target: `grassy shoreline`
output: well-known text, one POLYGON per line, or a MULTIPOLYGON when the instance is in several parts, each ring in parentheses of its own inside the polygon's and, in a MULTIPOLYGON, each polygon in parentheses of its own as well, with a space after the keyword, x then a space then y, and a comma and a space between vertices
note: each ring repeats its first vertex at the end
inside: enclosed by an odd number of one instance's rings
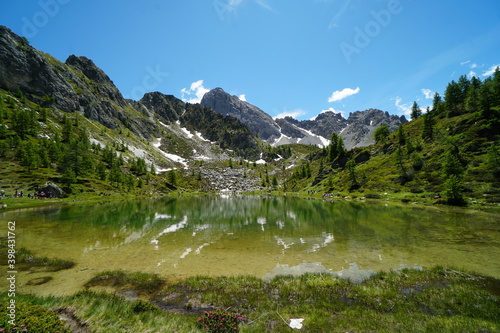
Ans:
MULTIPOLYGON (((260 195, 281 197, 286 196, 306 199, 325 200, 334 200, 368 202, 379 202, 384 204, 399 205, 408 205, 428 207, 442 207, 455 209, 474 210, 480 210, 495 213, 500 213, 500 204, 494 204, 483 202, 471 202, 466 206, 452 206, 441 204, 434 199, 431 193, 424 193, 419 195, 409 192, 385 193, 366 193, 336 192, 327 197, 323 197, 324 192, 318 191, 313 193, 312 191, 290 192, 263 190, 250 192, 238 193, 244 195, 260 195)), ((178 192, 172 192, 168 194, 156 194, 145 196, 139 196, 136 194, 119 192, 111 194, 99 195, 90 195, 86 194, 72 195, 66 198, 38 199, 30 199, 26 197, 18 198, 6 198, 0 199, 0 206, 6 203, 7 207, 1 211, 40 207, 55 205, 85 205, 122 200, 155 199, 166 197, 197 196, 210 195, 220 195, 220 192, 209 192, 189 191, 183 190, 178 192)))
MULTIPOLYGON (((278 276, 269 282, 250 276, 222 277, 193 277, 170 284, 157 275, 116 271, 101 273, 88 282, 85 290, 68 297, 40 297, 32 295, 16 295, 16 304, 28 304, 57 312, 71 313, 82 329, 73 332, 204 332, 195 322, 206 311, 242 316, 238 332, 290 332, 289 320, 293 318, 304 318, 302 332, 458 332, 498 332, 500 328, 500 281, 455 269, 443 267, 435 267, 424 271, 412 270, 380 272, 359 285, 327 275, 306 274, 300 277, 278 276), (101 292, 99 287, 106 287, 113 292, 101 292)), ((7 293, 1 293, 0 302, 8 301, 7 293)))

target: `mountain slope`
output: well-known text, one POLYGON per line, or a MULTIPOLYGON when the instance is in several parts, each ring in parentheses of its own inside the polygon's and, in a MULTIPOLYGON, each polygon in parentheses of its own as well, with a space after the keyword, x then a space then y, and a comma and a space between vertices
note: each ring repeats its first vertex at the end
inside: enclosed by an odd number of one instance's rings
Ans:
POLYGON ((233 96, 227 93, 221 88, 215 88, 206 93, 201 100, 201 105, 209 107, 222 114, 233 116, 248 126, 251 132, 256 134, 262 140, 270 142, 280 137, 281 133, 279 128, 271 116, 252 104, 240 100, 237 96, 233 96))
MULTIPOLYGON (((351 196, 360 196, 368 198, 389 199, 400 198, 403 202, 420 201, 458 205, 488 205, 500 203, 500 98, 500 69, 482 82, 476 78, 469 79, 462 75, 459 83, 452 81, 447 87, 444 100, 437 94, 432 110, 401 126, 396 132, 379 137, 379 142, 370 146, 343 151, 331 146, 308 155, 305 162, 298 165, 286 184, 287 188, 298 191, 307 189, 339 193, 349 192, 351 196), (462 91, 461 96, 451 95, 449 91, 462 91)), ((373 117, 361 121, 368 129, 375 126, 367 121, 373 117)), ((361 113, 354 116, 360 117, 365 114, 361 113)))
POLYGON ((181 175, 185 186, 199 188, 206 180, 187 176, 188 169, 193 173, 196 166, 200 173, 213 175, 198 167, 199 161, 216 163, 234 158, 256 160, 269 155, 263 149, 260 141, 236 118, 222 115, 204 106, 187 104, 173 96, 156 92, 147 94, 139 101, 126 100, 106 74, 89 59, 72 55, 63 63, 29 45, 26 39, 18 36, 5 27, 0 26, 0 167, 2 171, 0 186, 5 189, 34 188, 49 180, 64 185, 66 192, 85 192, 91 188, 95 191, 138 191, 146 184, 153 187, 152 191, 167 191, 172 189, 181 175), (161 176, 155 175, 156 171, 168 171, 167 181, 161 176), (171 170, 179 170, 179 175, 174 177, 171 170), (17 177, 23 173, 27 177, 17 177))
POLYGON ((357 111, 350 114, 347 120, 348 125, 341 131, 341 135, 344 141, 346 148, 349 149, 356 147, 362 147, 371 145, 375 143, 374 133, 377 128, 384 124, 389 127, 390 132, 396 131, 400 125, 407 123, 407 119, 403 116, 399 117, 395 115, 389 115, 388 112, 384 112, 376 109, 371 109, 363 111, 357 111))
POLYGON ((288 117, 281 119, 274 119, 257 107, 225 92, 222 88, 215 88, 204 95, 201 104, 207 106, 224 115, 232 115, 249 127, 250 131, 266 142, 274 146, 290 144, 308 144, 323 147, 328 145, 332 133, 342 134, 347 149, 355 147, 366 146, 374 143, 373 134, 375 129, 382 124, 386 124, 392 132, 401 124, 406 123, 405 116, 398 117, 379 110, 372 109, 351 113, 348 119, 330 111, 320 113, 315 119, 301 121, 288 117))

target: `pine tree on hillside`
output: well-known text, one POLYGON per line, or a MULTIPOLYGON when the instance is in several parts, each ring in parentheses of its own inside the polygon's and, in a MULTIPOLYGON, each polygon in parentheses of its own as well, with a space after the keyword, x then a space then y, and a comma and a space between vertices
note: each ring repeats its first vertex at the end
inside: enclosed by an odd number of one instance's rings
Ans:
POLYGON ((62 141, 65 143, 69 143, 72 135, 73 129, 73 125, 70 119, 64 114, 63 118, 62 137, 62 141))
POLYGON ((432 111, 435 112, 437 111, 440 103, 442 103, 442 99, 439 93, 435 92, 437 93, 434 94, 433 101, 432 111))
POLYGON ((389 127, 385 124, 383 124, 375 130, 374 135, 375 140, 377 143, 381 142, 379 143, 385 144, 386 141, 388 136, 390 135, 390 131, 389 127))
POLYGON ((404 146, 406 143, 406 135, 403 128, 403 124, 399 125, 397 134, 398 142, 400 146, 404 146))
POLYGON ((460 105, 462 101, 461 98, 462 92, 459 84, 453 80, 448 85, 445 92, 445 103, 447 111, 447 116, 450 117, 454 116, 459 115, 460 111, 460 105))
POLYGON ((427 140, 431 140, 433 139, 434 125, 435 123, 434 116, 433 112, 429 110, 429 106, 426 112, 423 117, 423 122, 422 139, 427 140))
POLYGON ((422 112, 416 101, 415 100, 412 106, 411 117, 412 120, 414 120, 420 117, 422 113, 422 112))
POLYGON ((6 137, 7 132, 7 128, 4 123, 5 123, 4 118, 4 113, 3 98, 0 97, 0 139, 2 139, 6 137))

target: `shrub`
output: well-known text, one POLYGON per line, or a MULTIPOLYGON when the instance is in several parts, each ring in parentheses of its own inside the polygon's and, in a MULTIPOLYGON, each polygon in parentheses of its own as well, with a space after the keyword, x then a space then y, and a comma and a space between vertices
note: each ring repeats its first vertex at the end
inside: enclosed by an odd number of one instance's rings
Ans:
POLYGON ((132 305, 132 309, 134 313, 138 313, 152 311, 158 311, 159 309, 154 305, 149 302, 141 300, 135 300, 132 305))
POLYGON ((445 196, 447 204, 451 205, 460 206, 464 206, 466 203, 463 196, 462 192, 462 188, 463 188, 461 179, 457 175, 452 175, 445 181, 445 196))
POLYGON ((12 325, 8 323, 9 318, 7 315, 7 303, 2 303, 0 310, 0 331, 11 332, 48 332, 46 333, 54 332, 65 333, 69 331, 55 313, 41 306, 23 303, 16 303, 16 312, 15 321, 16 325, 12 325))
POLYGON ((243 318, 235 314, 229 313, 224 313, 210 312, 205 312, 203 316, 198 318, 197 323, 204 331, 212 333, 240 332, 238 327, 239 323, 243 318))

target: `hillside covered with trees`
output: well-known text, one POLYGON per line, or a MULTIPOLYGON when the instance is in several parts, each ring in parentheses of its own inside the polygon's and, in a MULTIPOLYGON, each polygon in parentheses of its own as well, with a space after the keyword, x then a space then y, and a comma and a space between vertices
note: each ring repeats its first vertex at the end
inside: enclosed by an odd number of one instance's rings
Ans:
POLYGON ((411 113, 412 121, 401 126, 392 134, 384 124, 375 131, 376 145, 345 151, 341 136, 333 133, 330 146, 309 155, 302 166, 304 173, 301 168, 286 182, 290 189, 308 188, 312 189, 323 189, 330 192, 339 191, 348 191, 359 196, 381 198, 389 192, 396 193, 400 192, 416 194, 443 203, 459 205, 480 201, 495 203, 500 202, 500 70, 497 68, 493 75, 482 81, 476 77, 469 78, 463 75, 456 81, 449 82, 442 97, 438 92, 434 96, 432 108, 428 108, 424 113, 415 101, 411 113))

